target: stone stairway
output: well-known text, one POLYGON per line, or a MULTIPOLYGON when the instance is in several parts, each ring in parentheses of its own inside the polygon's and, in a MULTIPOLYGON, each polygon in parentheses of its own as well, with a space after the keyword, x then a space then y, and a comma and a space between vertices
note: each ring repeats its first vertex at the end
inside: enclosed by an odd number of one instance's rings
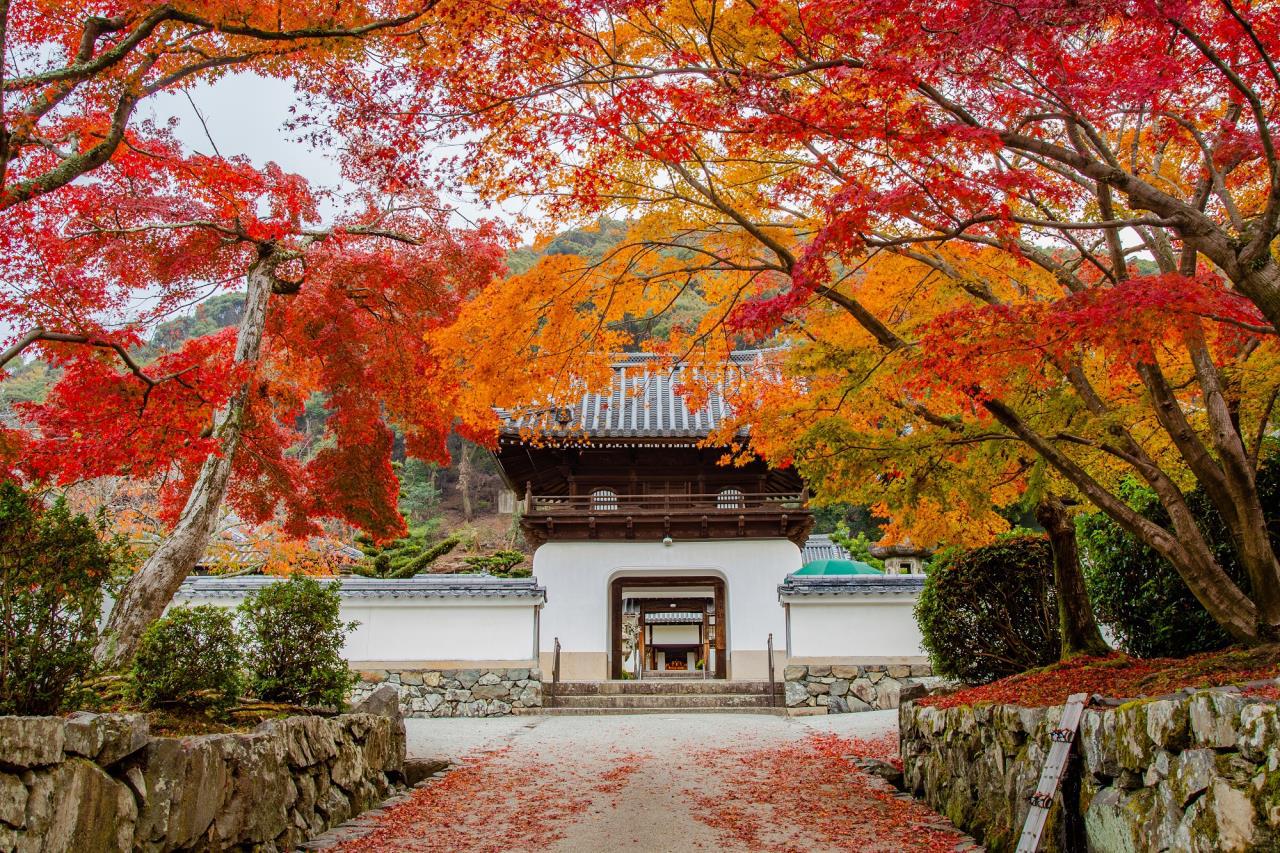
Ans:
POLYGON ((637 681, 561 682, 552 697, 547 695, 549 685, 544 685, 544 705, 540 713, 548 715, 597 715, 663 713, 731 713, 786 714, 781 683, 773 685, 773 702, 770 696, 770 684, 766 681, 730 681, 697 678, 681 679, 667 677, 637 681))

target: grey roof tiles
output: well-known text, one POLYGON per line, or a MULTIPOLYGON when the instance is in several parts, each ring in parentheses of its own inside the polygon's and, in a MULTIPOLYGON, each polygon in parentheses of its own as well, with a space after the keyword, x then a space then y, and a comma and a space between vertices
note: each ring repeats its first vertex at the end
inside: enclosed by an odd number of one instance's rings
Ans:
MULTIPOLYGON (((613 376, 609 388, 584 394, 574 401, 560 400, 553 406, 523 410, 499 411, 505 435, 521 435, 528 432, 560 437, 581 434, 594 438, 704 438, 732 414, 723 396, 724 379, 715 382, 705 405, 692 411, 679 391, 687 368, 680 364, 664 369, 656 355, 641 353, 620 355, 613 365, 613 376)), ((731 354, 729 364, 731 370, 765 369, 767 350, 742 350, 731 354)))
MULTIPOLYGON (((382 598, 415 599, 447 598, 460 599, 487 598, 545 600, 546 590, 532 578, 501 578, 477 574, 439 574, 417 576, 405 579, 380 579, 359 577, 317 578, 321 583, 341 582, 339 594, 344 598, 382 598)), ((269 576, 247 576, 238 578, 192 577, 185 581, 177 594, 177 598, 241 598, 283 578, 269 576)))
POLYGON ((778 588, 778 597, 847 596, 918 595, 923 588, 925 577, 918 575, 887 575, 803 576, 789 575, 778 588))

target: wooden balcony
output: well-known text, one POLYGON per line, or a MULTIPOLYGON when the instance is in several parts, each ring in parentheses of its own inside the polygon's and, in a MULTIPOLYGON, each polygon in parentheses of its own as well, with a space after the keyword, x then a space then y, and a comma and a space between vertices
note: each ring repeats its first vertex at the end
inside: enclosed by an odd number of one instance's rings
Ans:
POLYGON ((801 546, 814 523, 808 508, 808 491, 796 493, 756 492, 728 490, 713 494, 655 494, 631 495, 600 491, 584 495, 527 495, 521 526, 534 545, 549 541, 614 540, 661 541, 668 536, 674 540, 787 538, 801 546))

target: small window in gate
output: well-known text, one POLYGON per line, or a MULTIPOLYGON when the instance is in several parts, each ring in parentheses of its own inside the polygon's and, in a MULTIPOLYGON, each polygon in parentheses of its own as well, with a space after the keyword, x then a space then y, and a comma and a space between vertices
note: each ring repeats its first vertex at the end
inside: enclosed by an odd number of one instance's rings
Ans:
POLYGON ((591 507, 592 511, 601 512, 617 511, 618 507, 618 497, 616 492, 607 488, 601 488, 591 491, 591 507))
POLYGON ((744 508, 745 503, 744 498, 744 493, 739 489, 731 487, 723 489, 718 493, 716 503, 717 509, 728 510, 744 508))

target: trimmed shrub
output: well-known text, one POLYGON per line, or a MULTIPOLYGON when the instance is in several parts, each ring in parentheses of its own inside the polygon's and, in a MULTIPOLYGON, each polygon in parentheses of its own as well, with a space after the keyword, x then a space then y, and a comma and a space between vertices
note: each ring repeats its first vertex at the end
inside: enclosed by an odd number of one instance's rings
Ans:
POLYGON ((486 572, 496 577, 514 578, 531 576, 531 568, 519 565, 527 559, 522 552, 511 550, 500 550, 489 555, 466 557, 465 562, 470 571, 481 572, 486 572))
MULTIPOLYGON (((1139 657, 1177 657, 1224 648, 1233 641, 1192 594, 1171 564, 1123 531, 1115 521, 1100 513, 1079 516, 1077 526, 1086 583, 1098 620, 1108 628, 1124 651, 1139 657)), ((1229 576, 1246 591, 1251 590, 1248 578, 1239 563, 1228 531, 1202 490, 1189 491, 1186 498, 1218 560, 1229 576)), ((1274 547, 1280 548, 1280 456, 1272 456, 1260 466, 1257 482, 1274 547)), ((1124 484, 1123 498, 1139 513, 1159 525, 1169 525, 1169 519, 1152 490, 1131 481, 1124 484)))
POLYGON ((145 706, 178 705, 223 710, 236 702, 242 684, 241 667, 242 659, 232 611, 213 605, 203 605, 194 607, 175 607, 146 629, 140 641, 133 665, 133 689, 136 698, 145 706))
POLYGON ((40 715, 57 713, 93 666, 92 656, 104 592, 123 564, 127 553, 121 539, 107 537, 104 516, 94 521, 83 515, 73 515, 61 498, 47 509, 39 500, 25 493, 15 482, 0 482, 0 714, 40 715))
POLYGON ((428 545, 427 540, 435 525, 424 525, 411 531, 410 535, 379 549, 371 546, 364 547, 367 559, 352 567, 353 573, 366 577, 402 579, 427 571, 434 562, 454 549, 463 541, 460 536, 451 536, 433 545, 428 545))
POLYGON ((981 684, 1057 661, 1060 643, 1053 571, 1053 554, 1048 540, 1041 536, 1018 535, 1005 537, 992 544, 967 551, 955 551, 939 556, 930 568, 915 612, 935 673, 970 684, 981 684))
POLYGON ((265 586, 247 598, 240 607, 242 633, 245 643, 251 691, 261 699, 307 705, 341 706, 357 678, 340 654, 345 637, 358 623, 343 623, 339 616, 340 601, 339 584, 321 584, 315 578, 296 574, 285 580, 265 586))

